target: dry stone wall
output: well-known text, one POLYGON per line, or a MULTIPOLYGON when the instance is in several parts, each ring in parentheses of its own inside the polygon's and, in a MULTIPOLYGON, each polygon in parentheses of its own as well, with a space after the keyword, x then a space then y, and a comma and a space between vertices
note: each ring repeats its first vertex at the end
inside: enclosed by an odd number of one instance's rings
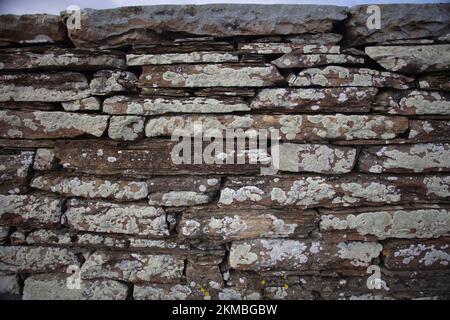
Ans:
MULTIPOLYGON (((437 299, 450 298, 450 4, 429 4, 425 5, 381 5, 381 30, 368 30, 366 6, 350 7, 299 5, 228 5, 132 7, 104 10, 84 9, 79 16, 79 29, 70 25, 71 12, 54 15, 0 15, 0 293, 3 298, 28 299, 437 299), (174 163, 171 156, 178 143, 169 138, 180 130, 194 137, 198 121, 209 137, 226 129, 279 131, 279 171, 272 174, 257 150, 246 144, 241 152, 243 163, 174 163), (379 268, 379 287, 366 280, 379 268)), ((232 159, 240 150, 224 150, 215 158, 232 159)), ((264 155, 273 161, 274 153, 264 155)))

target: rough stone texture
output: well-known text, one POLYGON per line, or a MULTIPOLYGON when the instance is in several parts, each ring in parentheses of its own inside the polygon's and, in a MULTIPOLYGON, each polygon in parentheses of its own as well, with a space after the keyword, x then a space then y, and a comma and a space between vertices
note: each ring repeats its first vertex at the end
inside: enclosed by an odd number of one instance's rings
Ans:
POLYGON ((369 57, 376 61, 384 68, 390 71, 409 73, 417 73, 450 70, 450 45, 443 44, 441 45, 406 46, 390 46, 366 47, 365 51, 369 57))
POLYGON ((136 97, 124 96, 115 96, 106 99, 103 104, 103 112, 110 114, 114 114, 149 115, 147 116, 169 113, 224 113, 240 111, 250 111, 249 106, 242 99, 234 98, 219 99, 211 97, 191 97, 187 98, 157 97, 148 97, 140 96, 136 97))
POLYGON ((90 93, 87 81, 85 76, 79 73, 69 72, 62 72, 58 73, 38 73, 28 74, 24 73, 8 74, 0 74, 0 101, 29 101, 52 102, 76 100, 88 97, 90 93))
POLYGON ((314 176, 251 177, 231 178, 226 183, 221 191, 219 205, 224 208, 231 207, 265 206, 272 207, 294 207, 301 208, 324 207, 329 208, 368 205, 377 205, 389 203, 404 203, 430 201, 444 201, 450 199, 449 176, 388 176, 357 175, 344 177, 334 176, 330 177, 314 176))
POLYGON ((237 64, 208 64, 204 65, 192 64, 183 64, 179 65, 144 66, 138 84, 140 88, 149 87, 169 87, 173 88, 194 87, 257 87, 272 86, 284 82, 284 79, 273 65, 268 65, 248 66, 237 64))
POLYGON ((372 13, 367 13, 367 5, 363 5, 352 7, 349 13, 351 18, 347 21, 346 28, 346 38, 350 45, 377 43, 381 44, 390 40, 412 40, 412 42, 418 41, 422 38, 431 38, 443 36, 447 34, 450 26, 449 16, 450 12, 450 5, 443 3, 439 4, 384 4, 378 5, 381 12, 381 28, 377 30, 372 30, 367 27, 367 20, 372 13))
POLYGON ((66 42, 66 31, 63 24, 60 21, 60 17, 55 15, 43 14, 14 15, 9 14, 7 15, 0 15, 0 43, 3 47, 4 45, 31 44, 36 44, 60 42, 66 42))
POLYGON ((129 66, 156 65, 174 64, 181 63, 215 63, 234 62, 238 62, 238 56, 233 53, 210 52, 206 51, 204 52, 181 53, 161 54, 128 54, 126 58, 128 67, 129 66))
POLYGON ((62 206, 62 199, 51 196, 46 196, 38 194, 30 194, 26 195, 0 195, 0 225, 16 225, 25 224, 38 226, 45 225, 56 225, 60 223, 61 210, 62 206))
POLYGON ((70 265, 78 266, 79 264, 77 257, 70 251, 64 248, 40 247, 8 246, 0 246, 0 271, 5 272, 24 272, 28 273, 33 272, 50 272, 59 270, 63 271, 70 265))
POLYGON ((340 47, 333 45, 309 45, 290 43, 245 43, 243 44, 239 44, 238 48, 240 52, 245 53, 253 53, 265 55, 280 54, 287 54, 293 52, 300 54, 340 54, 340 47))
POLYGON ((302 112, 338 112, 342 113, 361 112, 366 112, 370 111, 370 106, 378 90, 374 88, 343 87, 345 88, 312 88, 308 89, 304 88, 288 88, 266 89, 261 89, 252 101, 250 106, 252 110, 263 110, 291 112, 297 113, 302 112))
POLYGON ((279 170, 291 172, 312 172, 330 174, 338 174, 347 173, 351 171, 355 163, 357 150, 353 148, 339 147, 330 147, 325 145, 313 144, 298 144, 284 143, 279 146, 279 170))
POLYGON ((150 300, 288 300, 292 299, 337 300, 450 299, 450 151, 450 87, 449 82, 450 4, 381 5, 380 29, 370 29, 373 16, 365 5, 352 8, 308 5, 253 5, 214 4, 204 5, 127 7, 103 10, 84 9, 79 13, 67 10, 57 15, 0 16, 0 299, 150 300))
POLYGON ((5 138, 14 139, 18 138, 31 139, 71 138, 87 134, 98 137, 102 136, 108 125, 109 116, 101 115, 92 115, 54 111, 56 112, 38 111, 32 112, 8 110, 0 110, 0 137, 5 138))
POLYGON ((295 52, 288 53, 277 59, 272 61, 273 64, 282 69, 301 68, 308 68, 326 65, 357 65, 364 64, 365 61, 363 57, 358 57, 349 55, 339 54, 303 54, 295 52))
POLYGON ((66 196, 89 198, 105 198, 125 201, 142 199, 148 197, 147 184, 144 182, 121 180, 83 176, 79 177, 75 176, 67 176, 55 174, 47 174, 49 175, 35 176, 30 183, 31 187, 49 192, 54 192, 66 196))
POLYGON ((447 269, 450 262, 450 247, 448 243, 448 239, 444 239, 440 240, 425 240, 416 242, 410 241, 404 241, 400 240, 388 242, 384 248, 383 252, 386 268, 394 270, 415 270, 438 269, 447 269))
POLYGON ((95 73, 94 76, 89 85, 91 93, 94 95, 107 95, 120 93, 130 91, 132 92, 136 90, 136 85, 137 79, 135 75, 131 72, 125 71, 119 71, 103 70, 95 73))
POLYGON ((200 6, 172 6, 168 5, 160 6, 128 7, 117 9, 98 10, 86 9, 82 10, 80 24, 84 26, 81 30, 73 29, 69 30, 69 36, 77 47, 90 47, 101 48, 118 47, 131 44, 137 44, 141 45, 159 43, 156 33, 167 32, 181 32, 196 35, 206 35, 218 37, 245 35, 289 34, 315 32, 326 32, 331 31, 333 22, 341 21, 346 18, 345 7, 322 6, 320 11, 314 6, 243 4, 238 5, 222 4, 211 4, 200 6))
POLYGON ((158 283, 178 283, 182 275, 184 264, 183 260, 174 256, 168 255, 155 255, 132 253, 123 253, 93 252, 88 258, 81 268, 81 275, 82 279, 94 279, 99 277, 103 277, 107 279, 120 280, 133 282, 146 281, 158 283))
POLYGON ((320 209, 320 231, 326 240, 335 242, 357 240, 382 240, 390 238, 435 238, 443 236, 448 236, 450 232, 450 208, 446 205, 418 205, 413 207, 364 207, 358 208, 335 210, 320 209))
POLYGON ((80 70, 119 69, 124 67, 125 61, 123 55, 104 52, 95 52, 84 50, 62 49, 53 49, 45 51, 33 50, 27 51, 19 49, 4 52, 0 52, 0 70, 4 71, 17 70, 80 70))
POLYGON ((421 144, 394 146, 373 147, 365 148, 359 158, 358 164, 358 168, 360 172, 380 173, 384 172, 395 173, 412 172, 416 173, 421 172, 441 172, 450 170, 450 144, 439 144, 429 143, 427 144, 421 144))
POLYGON ((28 277, 25 281, 23 297, 24 300, 125 300, 128 293, 128 286, 119 282, 111 280, 84 280, 80 282, 80 288, 68 288, 68 283, 72 283, 69 275, 59 274, 53 275, 35 275, 28 277))
POLYGON ((414 90, 412 91, 385 91, 378 94, 374 101, 374 109, 392 114, 413 115, 429 114, 446 115, 450 115, 450 94, 441 92, 423 91, 414 90))
POLYGON ((369 87, 385 87, 399 89, 407 89, 411 86, 409 84, 413 79, 397 74, 389 72, 385 72, 366 68, 350 68, 339 66, 326 66, 328 67, 306 69, 295 75, 291 75, 288 79, 290 86, 299 87, 317 86, 324 87, 340 87, 344 86, 369 87))
POLYGON ((383 248, 381 244, 373 242, 343 242, 336 244, 330 244, 319 242, 306 242, 301 240, 257 239, 258 240, 239 241, 233 242, 230 251, 229 263, 231 267, 240 270, 303 270, 349 268, 355 268, 353 269, 368 267, 371 263, 373 259, 378 257, 383 248))
POLYGON ((75 111, 100 110, 101 108, 101 103, 99 99, 100 98, 92 97, 82 99, 73 101, 62 102, 62 105, 65 111, 75 111))
POLYGON ((34 152, 27 151, 23 151, 18 154, 0 154, 0 192, 13 194, 26 192, 28 189, 27 179, 29 170, 33 162, 34 152))
POLYGON ((249 239, 262 237, 271 238, 302 238, 307 237, 310 231, 314 230, 317 220, 316 213, 312 210, 308 210, 300 212, 291 211, 287 212, 272 210, 238 210, 206 209, 195 209, 184 213, 181 219, 177 225, 178 233, 185 239, 209 241, 216 243, 226 242, 243 239, 249 239))
POLYGON ((236 116, 232 115, 218 116, 178 116, 153 118, 148 121, 145 128, 146 137, 170 136, 174 134, 195 136, 194 127, 196 123, 202 124, 203 136, 214 136, 227 129, 263 129, 270 130, 274 128, 280 130, 279 134, 283 140, 317 141, 324 140, 383 139, 393 139, 408 128, 408 118, 400 117, 390 117, 371 115, 347 115, 338 114, 334 115, 254 115, 236 116))

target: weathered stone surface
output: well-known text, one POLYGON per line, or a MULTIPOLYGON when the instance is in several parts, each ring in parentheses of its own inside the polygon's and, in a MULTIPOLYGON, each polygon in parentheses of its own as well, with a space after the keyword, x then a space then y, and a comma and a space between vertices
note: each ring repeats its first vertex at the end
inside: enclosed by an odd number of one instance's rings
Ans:
POLYGON ((450 145, 446 143, 429 143, 427 144, 401 145, 380 146, 364 148, 358 160, 358 168, 360 172, 381 173, 387 172, 391 173, 414 172, 435 172, 450 171, 450 145))
POLYGON ((9 70, 84 70, 109 69, 119 69, 125 67, 125 60, 123 55, 106 51, 107 52, 97 52, 93 51, 55 48, 47 50, 34 50, 26 51, 21 49, 11 50, 4 52, 0 52, 0 70, 4 71, 9 70))
POLYGON ((291 53, 288 53, 277 59, 272 61, 271 63, 282 69, 299 68, 308 68, 327 65, 353 65, 364 64, 365 61, 363 57, 360 57, 342 54, 303 54, 295 51, 291 53))
POLYGON ((55 155, 53 149, 45 148, 37 148, 33 163, 33 169, 39 171, 51 170, 52 169, 56 167, 56 160, 55 155))
POLYGON ((367 12, 368 5, 363 5, 352 7, 350 11, 350 18, 347 22, 346 27, 346 39, 349 45, 353 45, 373 43, 381 43, 391 40, 416 40, 420 41, 420 38, 429 38, 442 36, 448 33, 450 22, 448 18, 450 14, 450 5, 442 3, 440 4, 382 4, 378 5, 381 12, 381 28, 376 30, 367 28, 367 21, 374 12, 367 12))
POLYGON ((58 225, 60 221, 62 203, 62 199, 54 197, 35 194, 30 194, 26 195, 0 195, 0 225, 17 225, 26 224, 36 226, 46 225, 53 226, 58 225))
POLYGON ((59 16, 46 14, 38 14, 16 15, 9 14, 7 15, 0 15, 0 42, 2 45, 23 44, 33 44, 44 43, 65 42, 66 40, 66 32, 64 26, 60 21, 59 16))
POLYGON ((0 299, 6 299, 10 297, 15 297, 20 296, 20 287, 17 275, 0 274, 0 299))
POLYGON ((169 113, 225 113, 239 111, 249 111, 250 109, 246 102, 239 98, 222 98, 200 97, 178 98, 169 97, 115 96, 106 99, 103 104, 103 112, 110 114, 121 114, 144 115, 155 115, 169 113))
POLYGON ((443 44, 441 45, 401 46, 386 46, 366 47, 365 51, 367 55, 378 63, 384 68, 390 71, 406 73, 417 73, 450 70, 450 44, 443 44))
MULTIPOLYGON (((381 139, 393 139, 408 128, 408 119, 403 117, 389 117, 373 115, 347 115, 337 114, 335 115, 250 115, 237 116, 233 115, 217 116, 178 116, 153 118, 148 121, 145 128, 146 137, 153 137, 179 135, 192 136, 201 134, 205 137, 214 137, 228 129, 240 129, 244 130, 253 129, 280 130, 279 134, 283 140, 315 141, 326 140, 381 139), (194 128, 196 124, 201 124, 203 130, 194 132, 194 128)), ((248 130, 249 135, 255 130, 248 130)))
POLYGON ((72 199, 67 203, 67 209, 64 214, 65 220, 70 228, 78 231, 99 232, 119 234, 127 234, 159 238, 168 236, 169 232, 168 225, 166 221, 166 214, 162 208, 154 207, 143 204, 118 204, 101 201, 88 201, 72 199))
POLYGON ((219 205, 223 207, 232 207, 247 208, 251 206, 280 207, 292 206, 301 208, 324 207, 328 208, 383 204, 390 203, 405 203, 439 201, 444 201, 450 199, 450 191, 449 186, 450 176, 387 176, 356 175, 343 177, 335 176, 326 177, 312 176, 295 177, 291 176, 269 177, 251 177, 229 178, 221 191, 219 205))
POLYGON ((373 259, 378 257, 383 248, 381 244, 374 242, 343 242, 336 244, 331 244, 320 242, 311 242, 299 240, 263 239, 255 239, 257 240, 237 241, 233 242, 230 250, 229 263, 231 267, 240 270, 287 270, 312 270, 316 269, 325 270, 345 268, 355 269, 368 267, 371 263, 373 259))
POLYGON ((2 245, 9 239, 9 235, 11 230, 11 227, 7 226, 0 226, 0 244, 2 244, 2 245))
POLYGON ((73 101, 62 102, 62 105, 65 111, 77 111, 96 110, 100 110, 101 108, 101 103, 99 98, 93 97, 90 97, 82 99, 73 101))
POLYGON ((450 235, 450 207, 443 205, 417 205, 409 207, 372 207, 335 210, 319 209, 321 215, 320 228, 321 233, 327 241, 331 241, 374 240, 382 240, 390 238, 434 238, 450 235))
POLYGON ((11 272, 36 272, 34 273, 41 272, 64 271, 70 265, 78 266, 79 264, 76 256, 71 251, 62 248, 42 247, 7 246, 0 246, 0 271, 11 272))
POLYGON ((181 237, 193 240, 201 240, 210 241, 215 243, 228 242, 236 240, 257 238, 261 237, 272 238, 302 238, 307 237, 309 233, 316 228, 317 216, 313 210, 308 210, 300 212, 285 212, 273 210, 226 210, 215 208, 195 209, 184 212, 180 220, 177 225, 178 233, 181 237))
POLYGON ((238 57, 236 53, 218 52, 211 52, 206 51, 202 52, 180 53, 158 54, 127 54, 127 66, 157 65, 174 64, 183 63, 215 63, 234 62, 238 62, 238 57))
POLYGON ((38 111, 33 112, 6 110, 0 110, 0 137, 5 138, 44 139, 61 138, 71 138, 87 134, 98 137, 102 136, 107 127, 109 116, 99 115, 93 115, 63 112, 55 111, 56 112, 38 111))
POLYGON ((82 279, 93 279, 101 277, 106 279, 110 279, 134 282, 146 281, 158 283, 179 283, 183 273, 184 265, 184 261, 180 258, 170 255, 154 255, 134 253, 122 253, 100 252, 93 252, 87 259, 81 268, 81 275, 82 279))
POLYGON ((271 35, 315 32, 327 32, 331 30, 333 22, 341 21, 346 18, 345 7, 323 6, 318 11, 316 6, 306 5, 285 5, 281 6, 273 5, 245 4, 211 4, 199 6, 165 6, 124 7, 115 9, 99 10, 85 9, 81 11, 81 24, 83 28, 69 30, 69 36, 77 47, 88 47, 103 48, 118 47, 133 44, 154 44, 161 43, 155 35, 164 32, 180 32, 195 35, 206 35, 214 37, 222 37, 242 35, 271 35))
POLYGON ((223 87, 225 88, 215 87, 217 88, 212 87, 214 88, 202 88, 196 91, 194 95, 201 97, 214 97, 218 98, 229 97, 251 97, 255 96, 255 89, 251 88, 229 88, 223 87))
POLYGON ((61 72, 57 73, 40 73, 28 74, 24 73, 8 74, 0 74, 0 101, 26 101, 49 102, 69 101, 88 97, 90 93, 87 81, 83 74, 71 72, 61 72))
POLYGON ((306 69, 295 75, 291 75, 288 80, 290 86, 299 87, 315 86, 326 87, 343 87, 347 86, 366 87, 385 87, 399 89, 408 89, 413 79, 406 77, 402 75, 365 68, 350 68, 338 66, 329 66, 321 68, 314 68, 306 69))
POLYGON ((331 33, 313 33, 309 34, 304 34, 291 36, 287 36, 286 39, 291 42, 295 44, 319 44, 323 45, 328 44, 334 44, 338 42, 342 39, 342 35, 341 34, 331 33))
POLYGON ((195 299, 197 296, 194 291, 190 286, 181 284, 169 285, 171 284, 135 284, 133 292, 133 298, 136 300, 186 300, 195 299))
POLYGON ((188 178, 168 177, 159 177, 148 180, 149 190, 149 204, 154 205, 171 206, 176 207, 198 205, 204 204, 212 202, 220 187, 220 179, 213 177, 197 177, 193 176, 188 178))
POLYGON ((132 141, 144 137, 144 118, 137 116, 112 116, 109 123, 108 131, 108 135, 111 139, 118 140, 132 141))
POLYGON ((170 65, 144 66, 138 84, 140 88, 151 87, 171 87, 175 88, 188 87, 260 87, 276 85, 285 81, 274 66, 269 64, 253 66, 234 64, 183 64, 179 65, 170 65))
POLYGON ((33 231, 26 236, 26 244, 45 245, 68 245, 72 243, 71 235, 63 229, 42 229, 33 231))
POLYGON ((66 196, 89 198, 105 198, 125 201, 130 200, 137 200, 146 198, 148 193, 147 188, 147 184, 144 182, 132 181, 123 180, 82 176, 68 176, 62 175, 55 173, 57 174, 49 174, 34 177, 29 185, 34 188, 50 192, 54 192, 66 196))
POLYGON ((125 300, 128 293, 128 285, 112 280, 84 280, 80 281, 80 288, 72 288, 67 285, 72 283, 73 281, 70 277, 72 276, 65 274, 56 274, 54 275, 33 275, 27 278, 25 281, 23 296, 23 300, 125 300))
POLYGON ((241 53, 252 53, 265 55, 280 54, 285 54, 293 52, 300 54, 340 54, 340 46, 330 45, 315 45, 307 44, 285 43, 242 43, 244 44, 239 44, 238 49, 241 53))
POLYGON ((338 174, 347 173, 351 171, 356 161, 357 150, 353 148, 343 147, 331 147, 326 145, 314 144, 300 144, 284 143, 279 145, 279 170, 291 172, 312 172, 328 174, 338 174))
POLYGON ((448 75, 442 74, 432 74, 419 78, 417 81, 418 88, 422 89, 423 90, 434 90, 450 92, 450 78, 448 75))
POLYGON ((441 92, 421 91, 416 90, 410 91, 392 91, 388 90, 380 93, 376 96, 373 104, 374 110, 379 111, 386 112, 390 114, 415 115, 418 114, 435 114, 450 115, 450 94, 441 92))
POLYGON ((217 299, 218 295, 218 292, 224 288, 224 283, 222 275, 220 269, 218 265, 198 265, 194 263, 188 262, 186 269, 186 282, 190 285, 194 292, 199 291, 203 294, 203 299, 208 300, 212 299, 217 299))
POLYGON ((299 113, 302 112, 340 112, 344 113, 357 112, 366 112, 370 111, 370 106, 379 89, 373 88, 341 87, 343 88, 287 88, 265 89, 260 90, 256 96, 252 101, 250 107, 255 110, 268 110, 299 113))
POLYGON ((110 70, 102 70, 95 73, 89 85, 91 93, 94 95, 104 95, 115 94, 125 92, 132 92, 136 91, 136 86, 137 78, 134 73, 128 71, 110 70))
POLYGON ((448 239, 442 238, 442 240, 423 240, 419 242, 415 241, 398 240, 387 242, 383 250, 384 264, 388 269, 395 270, 415 270, 438 269, 447 269, 450 261, 450 246, 448 243, 448 239))
POLYGON ((59 104, 57 103, 44 102, 26 101, 14 102, 16 101, 9 101, 7 102, 0 102, 0 109, 12 109, 23 110, 38 111, 36 110, 50 111, 59 110, 59 104))
MULTIPOLYGON (((74 141, 58 143, 55 149, 55 153, 63 166, 68 169, 75 169, 79 172, 94 174, 118 174, 136 177, 145 177, 157 175, 208 174, 234 174, 255 173, 260 171, 261 163, 250 163, 252 153, 247 152, 243 164, 227 165, 224 160, 229 159, 235 159, 235 151, 228 153, 219 153, 220 157, 214 157, 215 163, 206 164, 204 160, 196 164, 192 158, 184 162, 178 162, 178 157, 172 158, 172 152, 179 142, 169 141, 157 141, 145 140, 141 142, 127 145, 101 140, 97 141, 92 140, 74 141)), ((202 150, 206 148, 206 143, 202 150)))
POLYGON ((408 139, 418 142, 439 141, 450 141, 450 120, 431 120, 410 120, 410 128, 409 132, 408 139))
POLYGON ((17 154, 0 154, 0 193, 8 193, 12 194, 19 193, 23 193, 28 190, 27 181, 28 173, 31 166, 33 162, 34 152, 28 151, 23 151, 17 154))

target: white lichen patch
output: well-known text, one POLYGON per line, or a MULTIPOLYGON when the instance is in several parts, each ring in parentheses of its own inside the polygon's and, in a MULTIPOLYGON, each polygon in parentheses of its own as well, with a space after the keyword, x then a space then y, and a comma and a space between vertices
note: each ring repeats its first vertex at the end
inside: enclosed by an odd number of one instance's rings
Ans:
POLYGON ((377 258, 380 254, 383 248, 381 244, 372 242, 351 242, 347 243, 342 241, 341 243, 337 244, 339 251, 337 255, 340 259, 350 260, 350 264, 356 267, 364 266, 369 266, 374 258, 377 258))
POLYGON ((406 265, 412 263, 416 263, 423 266, 428 267, 432 266, 436 264, 443 266, 447 266, 450 261, 450 255, 448 252, 449 244, 441 245, 428 245, 418 243, 420 244, 411 244, 408 248, 399 249, 394 252, 393 256, 397 258, 402 258, 402 263, 406 265))
POLYGON ((221 192, 219 203, 225 204, 227 205, 231 204, 235 201, 241 202, 248 201, 257 202, 261 200, 264 193, 264 191, 259 188, 255 186, 246 186, 236 190, 229 188, 224 188, 221 192))
POLYGON ((205 51, 203 52, 177 53, 153 54, 127 54, 126 58, 128 66, 155 65, 159 65, 179 63, 210 63, 233 62, 238 62, 238 56, 232 53, 228 53, 212 52, 205 51))
POLYGON ((144 128, 144 118, 137 116, 113 116, 110 120, 108 131, 108 136, 112 139, 119 140, 132 141, 137 139, 143 136, 144 128))

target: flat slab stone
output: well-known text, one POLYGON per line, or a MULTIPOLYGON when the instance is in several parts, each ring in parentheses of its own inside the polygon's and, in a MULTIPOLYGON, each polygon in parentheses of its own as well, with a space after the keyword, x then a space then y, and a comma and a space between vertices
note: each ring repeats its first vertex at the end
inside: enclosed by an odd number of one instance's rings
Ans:
POLYGON ((240 270, 251 270, 255 271, 270 270, 281 270, 285 271, 294 270, 325 270, 347 268, 355 269, 368 267, 373 259, 379 256, 383 248, 381 244, 374 242, 356 242, 332 244, 299 240, 269 239, 257 239, 253 240, 249 240, 233 242, 230 250, 229 263, 231 267, 240 270))
POLYGON ((407 138, 415 142, 433 142, 450 141, 450 120, 434 120, 431 119, 427 120, 414 120, 410 121, 410 129, 409 134, 407 138))
POLYGON ((95 198, 100 198, 120 200, 124 201, 137 200, 146 198, 148 193, 147 188, 147 184, 144 182, 113 179, 82 176, 67 176, 55 173, 56 174, 48 174, 34 177, 31 182, 30 186, 37 189, 49 192, 54 192, 66 196, 72 197, 95 198))
POLYGON ((431 175, 421 176, 394 176, 352 175, 350 176, 306 176, 296 177, 292 176, 258 177, 237 177, 228 179, 221 191, 219 202, 219 206, 226 208, 272 207, 277 208, 289 207, 304 208, 324 207, 328 208, 386 204, 431 202, 445 201, 450 198, 450 191, 449 186, 450 176, 431 175))
POLYGON ((67 49, 53 48, 55 49, 33 50, 27 51, 24 49, 13 49, 6 51, 0 52, 0 70, 4 71, 19 70, 87 70, 110 69, 122 69, 125 65, 125 58, 123 54, 110 52, 96 52, 88 50, 72 49, 67 49))
POLYGON ((429 143, 425 144, 401 145, 380 146, 364 148, 358 160, 358 168, 360 172, 381 173, 398 173, 411 172, 415 173, 424 172, 443 172, 450 171, 450 145, 447 143, 429 143))
POLYGON ((204 51, 202 52, 180 53, 154 54, 127 54, 126 58, 128 66, 158 65, 172 64, 195 63, 215 63, 234 62, 238 62, 239 58, 236 53, 226 52, 204 51))
POLYGON ((415 115, 427 114, 438 115, 450 115, 450 94, 442 92, 424 91, 415 90, 409 91, 393 91, 389 90, 380 93, 376 96, 373 105, 374 110, 386 112, 390 114, 415 115))
POLYGON ((0 271, 11 272, 15 273, 20 272, 28 273, 51 272, 59 271, 61 272, 65 272, 67 267, 71 265, 79 266, 78 260, 75 254, 65 248, 47 247, 12 246, 0 246, 0 271))
POLYGON ((249 111, 250 109, 247 103, 243 100, 239 98, 224 98, 202 97, 177 98, 171 97, 157 97, 135 96, 115 96, 106 99, 103 103, 103 112, 110 114, 122 114, 145 115, 155 115, 169 113, 225 113, 239 111, 249 111))
POLYGON ((401 46, 386 46, 366 47, 365 50, 368 56, 377 62, 384 68, 390 71, 408 73, 417 73, 450 70, 450 44, 443 44, 441 45, 401 46))
POLYGON ((383 240, 393 238, 407 238, 411 239, 424 238, 437 238, 443 236, 447 236, 450 232, 449 223, 450 217, 450 207, 447 205, 421 205, 417 204, 413 206, 404 206, 368 207, 334 210, 322 209, 318 210, 321 215, 320 222, 320 227, 321 233, 327 242, 333 242, 361 240, 383 240))
POLYGON ((59 15, 39 14, 15 15, 9 14, 7 15, 0 15, 0 45, 28 44, 51 43, 60 42, 64 42, 67 40, 65 26, 61 23, 59 15))
POLYGON ((285 54, 281 57, 275 60, 271 61, 271 63, 282 69, 301 68, 308 68, 326 65, 357 65, 364 64, 365 60, 363 57, 361 57, 343 54, 305 54, 294 52, 285 54))
POLYGON ((0 101, 26 101, 49 102, 55 102, 75 100, 88 97, 90 93, 87 80, 83 74, 71 72, 61 72, 57 73, 39 73, 29 74, 25 73, 5 74, 0 74, 0 101))
POLYGON ((367 13, 367 9, 368 5, 361 5, 353 7, 349 10, 350 18, 346 24, 346 33, 345 38, 349 45, 353 46, 363 44, 369 44, 373 43, 382 44, 385 42, 395 40, 406 40, 421 41, 421 38, 437 38, 447 34, 450 27, 450 5, 444 3, 436 4, 377 4, 381 12, 381 28, 377 30, 367 28, 367 22, 372 13, 367 13))
POLYGON ((62 211, 62 206, 63 200, 60 198, 36 194, 29 194, 25 195, 0 195, 0 225, 31 225, 36 227, 41 226, 56 226, 60 224, 60 219, 62 211))
POLYGON ((423 90, 434 90, 441 91, 450 92, 450 76, 443 74, 430 74, 420 78, 417 81, 418 85, 418 89, 419 88, 423 90))
POLYGON ((28 189, 27 177, 28 177, 29 170, 33 162, 34 152, 30 151, 23 151, 17 154, 0 154, 0 192, 3 193, 17 194, 18 193, 25 193, 28 189))
POLYGON ((408 119, 403 117, 391 117, 372 115, 349 115, 337 114, 335 115, 249 115, 237 116, 233 115, 215 116, 172 116, 152 118, 146 124, 145 131, 146 137, 170 136, 174 135, 185 136, 200 136, 200 133, 194 133, 194 124, 203 126, 201 134, 205 137, 213 137, 227 129, 264 129, 268 130, 279 129, 279 133, 282 140, 303 141, 343 140, 364 139, 391 139, 408 129, 408 119))
POLYGON ((181 32, 196 35, 207 35, 213 37, 224 37, 244 35, 270 35, 327 32, 331 31, 333 23, 344 20, 347 16, 345 7, 329 6, 321 6, 319 11, 315 5, 281 5, 239 4, 208 4, 199 6, 189 5, 166 5, 131 7, 101 10, 85 9, 81 10, 81 29, 69 29, 69 37, 77 47, 104 48, 125 46, 131 44, 154 44, 161 43, 156 35, 165 32, 181 32))
POLYGON ((67 209, 64 214, 65 220, 69 227, 77 231, 100 232, 118 234, 126 234, 159 238, 168 236, 169 232, 165 211, 161 208, 149 206, 145 204, 117 204, 109 202, 71 199, 67 205, 67 209))
POLYGON ((0 137, 12 139, 18 138, 31 139, 40 139, 71 138, 87 134, 98 137, 102 136, 108 125, 109 116, 101 115, 94 115, 64 112, 57 111, 53 112, 41 111, 30 112, 24 111, 4 110, 0 110, 0 137))
POLYGON ((260 90, 249 106, 256 111, 260 109, 264 110, 290 112, 298 113, 305 112, 337 112, 341 113, 362 112, 369 112, 371 104, 379 89, 374 88, 346 87, 340 88, 269 88, 260 90))
POLYGON ((136 86, 137 78, 134 73, 128 71, 112 70, 102 70, 95 73, 89 85, 91 93, 94 95, 105 95, 116 94, 126 92, 136 92, 136 86))
POLYGON ((80 281, 80 287, 69 288, 68 285, 73 281, 68 274, 56 274, 52 275, 32 275, 25 279, 23 294, 23 300, 126 300, 128 293, 128 285, 112 280, 84 280, 80 281))
POLYGON ((364 68, 350 68, 338 66, 326 66, 328 67, 306 69, 300 72, 296 75, 292 74, 288 79, 289 85, 295 87, 306 87, 310 86, 331 87, 345 87, 349 86, 362 87, 383 87, 399 89, 408 89, 413 79, 397 74, 364 68))
POLYGON ((104 251, 97 251, 90 255, 81 268, 81 275, 82 279, 92 279, 101 278, 125 281, 130 282, 140 282, 144 281, 158 283, 179 283, 183 274, 184 264, 184 260, 176 256, 159 254, 123 253, 116 253, 104 251))
POLYGON ((299 54, 327 54, 325 53, 334 54, 340 54, 340 46, 332 45, 322 45, 308 44, 286 43, 269 43, 263 42, 261 43, 255 42, 253 43, 247 43, 239 44, 238 48, 239 52, 244 53, 250 53, 266 55, 279 54, 285 54, 290 53, 294 51, 299 54))
POLYGON ((273 65, 267 64, 254 66, 234 64, 182 64, 180 65, 168 65, 144 66, 143 71, 139 79, 138 86, 142 88, 149 87, 167 87, 172 88, 195 87, 260 87, 276 85, 284 82, 284 79, 273 65))
POLYGON ((317 218, 316 214, 313 210, 308 210, 300 212, 283 212, 275 210, 226 210, 215 208, 206 208, 204 209, 197 209, 184 212, 177 226, 178 232, 181 237, 193 240, 198 240, 209 241, 215 243, 223 243, 238 240, 264 237, 265 238, 302 238, 307 237, 309 233, 316 228, 317 218))

